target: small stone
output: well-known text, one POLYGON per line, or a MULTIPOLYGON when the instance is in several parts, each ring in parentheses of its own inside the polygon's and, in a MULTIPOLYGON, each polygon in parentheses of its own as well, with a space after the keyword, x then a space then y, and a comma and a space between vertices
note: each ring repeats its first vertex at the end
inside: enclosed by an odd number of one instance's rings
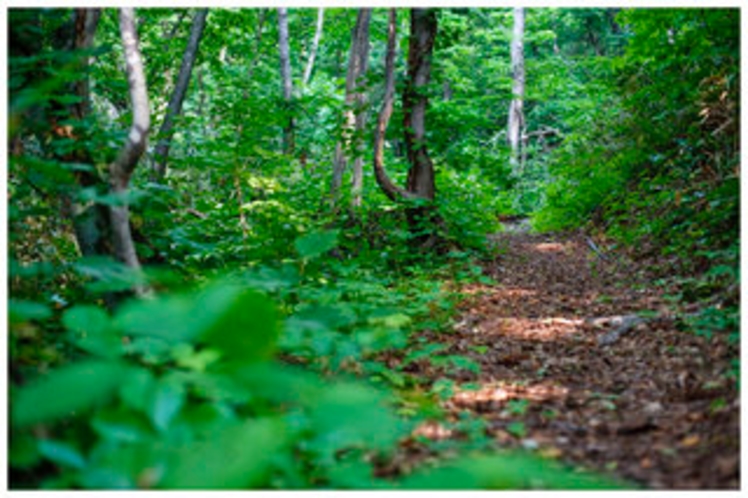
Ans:
POLYGON ((654 401, 656 402, 651 402, 646 404, 643 410, 645 414, 650 415, 656 415, 662 412, 663 408, 662 404, 658 402, 654 401))
POLYGON ((536 450, 539 446, 538 442, 536 440, 532 439, 525 439, 521 441, 521 444, 524 449, 531 450, 536 450))

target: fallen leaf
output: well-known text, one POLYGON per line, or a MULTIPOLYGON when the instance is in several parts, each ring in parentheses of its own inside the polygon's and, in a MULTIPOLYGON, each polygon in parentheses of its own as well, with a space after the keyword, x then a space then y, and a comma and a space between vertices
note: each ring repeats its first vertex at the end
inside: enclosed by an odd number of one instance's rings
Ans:
POLYGON ((691 435, 683 438, 680 443, 682 447, 692 447, 698 445, 700 441, 700 436, 696 435, 691 435))
POLYGON ((556 459, 562 456, 562 452, 559 448, 552 446, 553 447, 542 448, 538 453, 541 457, 551 459, 556 459))

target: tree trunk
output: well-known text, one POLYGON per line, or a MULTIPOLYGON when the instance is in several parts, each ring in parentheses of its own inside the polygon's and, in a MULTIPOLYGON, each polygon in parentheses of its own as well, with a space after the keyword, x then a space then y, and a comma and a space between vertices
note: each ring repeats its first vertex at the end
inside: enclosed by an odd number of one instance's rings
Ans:
POLYGON ((312 71, 323 29, 324 13, 324 8, 319 8, 315 33, 306 67, 303 75, 302 84, 302 88, 306 88, 311 76, 312 71))
MULTIPOLYGON (((121 203, 110 208, 110 218, 113 235, 114 256, 129 267, 138 270, 140 266, 129 226, 129 211, 126 198, 130 178, 136 167, 139 160, 146 148, 148 131, 150 126, 150 114, 147 90, 136 27, 134 8, 121 8, 120 13, 120 29, 125 58, 133 120, 127 139, 114 163, 109 166, 111 191, 120 197, 121 203)), ((136 289, 137 293, 143 289, 136 289)))
MULTIPOLYGON (((95 203, 87 206, 76 201, 74 196, 67 195, 62 198, 64 215, 71 219, 79 249, 83 256, 90 256, 108 254, 110 250, 109 210, 106 205, 95 203)), ((74 46, 76 50, 89 50, 93 47, 94 37, 101 13, 100 9, 75 9, 75 23, 74 46)), ((87 57, 82 59, 80 68, 84 76, 74 84, 73 91, 80 101, 70 106, 69 111, 73 118, 81 123, 90 116, 91 108, 90 85, 87 72, 90 61, 87 57)), ((94 187, 102 183, 96 172, 83 170, 75 173, 77 183, 84 188, 94 187)), ((77 162, 83 164, 94 164, 87 150, 79 149, 59 159, 65 162, 77 162)), ((71 136, 80 136, 86 132, 82 129, 71 131, 71 136)))
POLYGON ((514 174, 519 174, 521 170, 520 152, 522 131, 524 127, 523 102, 525 86, 525 76, 523 44, 525 13, 524 8, 514 8, 514 24, 511 48, 511 61, 513 82, 512 89, 512 98, 509 110, 507 130, 507 139, 511 152, 510 160, 511 168, 514 174))
POLYGON ((389 12, 388 35, 387 47, 385 59, 385 92, 381 109, 379 115, 375 134, 374 157, 374 169, 376 181, 386 196, 393 201, 398 201, 402 199, 410 199, 414 197, 410 192, 395 185, 387 175, 384 169, 384 147, 386 130, 393 110, 394 90, 394 62, 396 50, 396 9, 392 8, 389 12))
POLYGON ((291 72, 288 20, 286 8, 278 8, 279 38, 280 68, 283 89, 284 107, 287 122, 284 127, 283 138, 283 147, 284 153, 289 155, 293 154, 295 146, 294 141, 294 120, 292 110, 293 87, 292 83, 291 72))
POLYGON ((200 43, 204 30, 209 9, 202 9, 196 12, 190 34, 189 40, 183 56, 182 62, 176 85, 170 99, 164 120, 158 134, 159 140, 155 150, 155 160, 152 180, 157 181, 162 179, 165 175, 173 130, 174 120, 179 116, 189 83, 200 43))
POLYGON ((435 190, 434 171, 432 162, 428 154, 425 136, 425 117, 427 105, 426 87, 430 79, 431 60, 437 28, 437 18, 435 9, 411 9, 411 21, 408 60, 408 76, 403 98, 404 125, 406 149, 410 167, 408 174, 407 189, 418 197, 430 200, 434 200, 435 190))
POLYGON ((345 105, 343 129, 343 137, 336 145, 331 192, 333 206, 336 202, 339 190, 347 162, 347 154, 352 153, 354 162, 352 184, 353 197, 352 201, 353 207, 361 206, 361 196, 363 172, 362 168, 363 160, 361 152, 361 135, 365 126, 367 115, 365 108, 367 101, 365 90, 365 76, 368 68, 369 36, 369 28, 371 16, 371 9, 360 9, 352 35, 352 39, 346 83, 345 105))

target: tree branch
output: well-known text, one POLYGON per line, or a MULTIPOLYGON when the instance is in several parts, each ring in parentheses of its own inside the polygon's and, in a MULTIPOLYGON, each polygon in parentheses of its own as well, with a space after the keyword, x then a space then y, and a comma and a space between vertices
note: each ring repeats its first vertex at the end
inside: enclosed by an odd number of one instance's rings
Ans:
POLYGON ((172 135, 172 130, 175 118, 180 114, 182 106, 188 87, 199 46, 204 30, 209 9, 201 9, 195 15, 190 34, 189 40, 184 53, 176 85, 172 94, 164 120, 158 134, 160 138, 155 150, 155 159, 153 175, 154 180, 162 179, 165 175, 172 135))

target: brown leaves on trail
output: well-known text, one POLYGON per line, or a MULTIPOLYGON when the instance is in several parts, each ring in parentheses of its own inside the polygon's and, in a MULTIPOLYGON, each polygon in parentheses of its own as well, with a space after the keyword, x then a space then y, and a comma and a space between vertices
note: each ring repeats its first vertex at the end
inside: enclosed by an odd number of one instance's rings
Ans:
MULTIPOLYGON (((505 247, 507 252, 485 270, 501 283, 495 287, 473 285, 463 289, 468 296, 453 335, 438 338, 449 343, 449 353, 467 356, 480 364, 479 390, 459 390, 459 376, 451 376, 458 386, 443 406, 453 417, 466 408, 486 419, 490 433, 501 446, 523 447, 547 457, 617 475, 655 489, 736 489, 739 485, 739 394, 733 381, 725 376, 730 360, 729 349, 721 337, 708 341, 677 329, 660 294, 640 276, 648 273, 633 262, 613 264, 602 260, 589 248, 581 234, 549 237, 510 232, 496 237, 496 243, 505 247), (600 339, 628 322, 629 326, 614 338, 600 339), (640 311, 650 311, 648 319, 631 319, 640 311)), ((429 428, 437 439, 450 436, 435 425, 429 428)), ((419 434, 429 436, 426 427, 419 434)))

